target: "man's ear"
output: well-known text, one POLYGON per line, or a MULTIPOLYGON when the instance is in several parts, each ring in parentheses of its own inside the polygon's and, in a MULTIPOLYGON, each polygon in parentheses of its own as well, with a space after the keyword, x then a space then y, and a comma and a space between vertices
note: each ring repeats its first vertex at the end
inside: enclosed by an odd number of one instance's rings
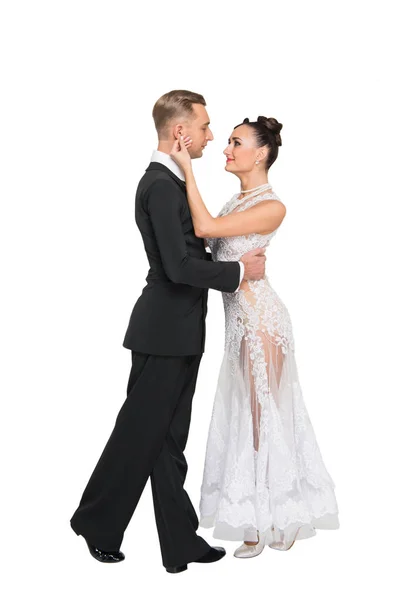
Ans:
POLYGON ((176 124, 173 128, 173 135, 174 139, 180 139, 181 135, 183 135, 183 125, 181 124, 176 124))

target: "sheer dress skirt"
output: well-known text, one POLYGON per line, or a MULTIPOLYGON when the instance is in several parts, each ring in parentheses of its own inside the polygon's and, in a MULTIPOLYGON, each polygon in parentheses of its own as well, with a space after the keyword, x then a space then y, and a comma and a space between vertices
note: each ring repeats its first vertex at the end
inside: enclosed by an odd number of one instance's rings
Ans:
POLYGON ((225 350, 219 376, 208 437, 200 503, 200 526, 214 528, 213 536, 218 539, 257 541, 257 531, 267 544, 274 542, 289 542, 314 536, 316 529, 335 529, 339 526, 334 484, 324 464, 304 402, 297 372, 291 322, 287 309, 266 279, 256 282, 246 282, 237 294, 223 294, 226 322, 225 350))

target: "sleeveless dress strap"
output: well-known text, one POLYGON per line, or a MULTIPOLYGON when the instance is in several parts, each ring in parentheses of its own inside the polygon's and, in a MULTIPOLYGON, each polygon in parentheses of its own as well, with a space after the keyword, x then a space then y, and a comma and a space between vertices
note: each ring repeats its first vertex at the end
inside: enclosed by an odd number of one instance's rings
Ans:
POLYGON ((240 206, 239 207, 236 212, 240 212, 245 210, 257 204, 262 201, 267 200, 272 200, 274 199, 279 200, 278 196, 273 192, 267 192, 257 196, 246 202, 240 206))

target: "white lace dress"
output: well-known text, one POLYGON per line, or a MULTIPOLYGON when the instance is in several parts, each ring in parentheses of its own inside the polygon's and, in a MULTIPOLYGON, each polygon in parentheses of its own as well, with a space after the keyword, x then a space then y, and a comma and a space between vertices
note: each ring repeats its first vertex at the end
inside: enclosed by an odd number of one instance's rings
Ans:
MULTIPOLYGON (((272 542, 289 542, 315 535, 315 529, 335 529, 339 526, 333 482, 325 467, 303 399, 296 366, 291 320, 288 311, 265 276, 262 280, 243 283, 238 293, 223 293, 226 329, 225 350, 219 376, 208 438, 200 504, 200 526, 214 528, 213 536, 219 539, 257 541, 257 532, 264 537, 266 545, 272 542)), ((236 261, 249 250, 268 246, 276 230, 268 235, 252 234, 247 236, 207 239, 214 261, 236 261)), ((218 216, 243 211, 259 202, 278 198, 270 187, 265 194, 239 199, 237 193, 223 208, 218 216)))

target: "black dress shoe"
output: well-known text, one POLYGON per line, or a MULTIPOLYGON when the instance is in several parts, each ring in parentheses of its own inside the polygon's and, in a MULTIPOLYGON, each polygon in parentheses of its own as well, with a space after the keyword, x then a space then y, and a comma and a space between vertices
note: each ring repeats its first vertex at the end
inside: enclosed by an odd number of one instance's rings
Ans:
MULTIPOLYGON (((193 562, 200 563, 210 563, 215 562, 223 558, 226 554, 225 549, 221 547, 210 547, 206 554, 201 557, 193 562)), ((179 573, 187 569, 187 564, 175 567, 166 567, 166 571, 169 573, 179 573)))
POLYGON ((215 562, 221 559, 226 555, 226 550, 222 547, 211 547, 205 555, 198 559, 192 562, 203 563, 210 563, 215 562))
POLYGON ((182 572, 186 570, 187 570, 187 564, 184 565, 176 567, 166 567, 166 571, 169 573, 173 573, 174 574, 182 572))
POLYGON ((123 561, 125 559, 125 555, 119 551, 106 551, 102 550, 91 544, 86 540, 87 545, 89 549, 90 554, 97 560, 103 563, 115 563, 123 561))

